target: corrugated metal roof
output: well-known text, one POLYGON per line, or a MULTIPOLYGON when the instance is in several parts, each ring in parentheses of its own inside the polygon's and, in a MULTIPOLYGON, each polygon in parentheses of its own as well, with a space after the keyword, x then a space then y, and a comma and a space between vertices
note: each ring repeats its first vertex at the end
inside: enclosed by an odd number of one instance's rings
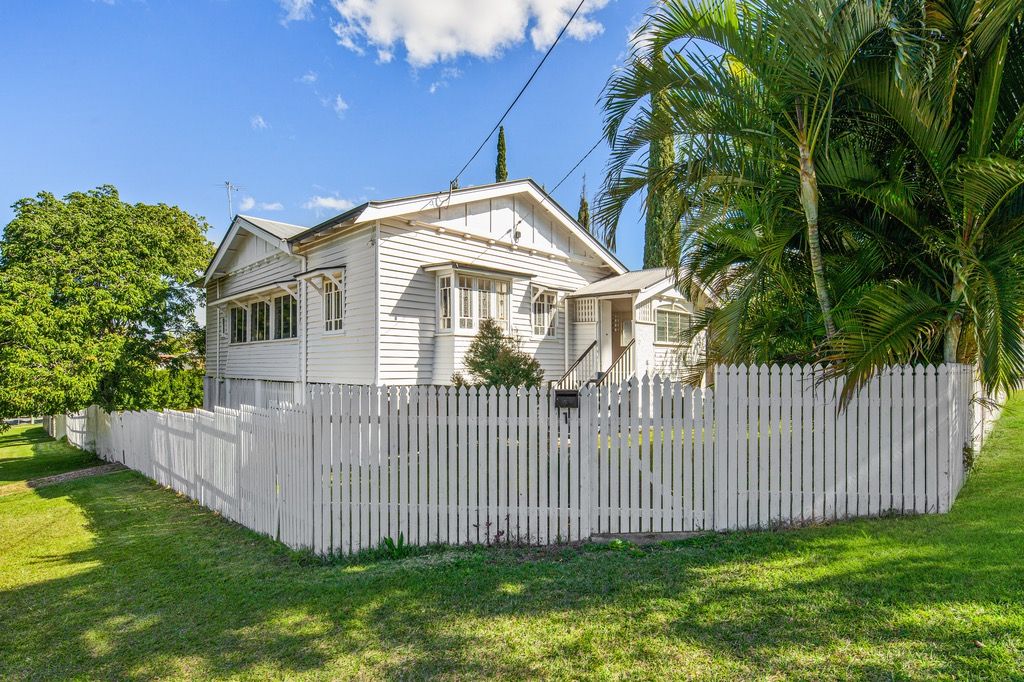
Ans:
POLYGON ((289 239, 307 230, 308 228, 291 224, 240 214, 238 217, 256 226, 281 239, 289 239))
POLYGON ((622 294, 637 293, 673 276, 673 270, 669 268, 655 268, 628 272, 620 275, 612 276, 580 288, 572 293, 570 297, 589 297, 616 294, 622 294))

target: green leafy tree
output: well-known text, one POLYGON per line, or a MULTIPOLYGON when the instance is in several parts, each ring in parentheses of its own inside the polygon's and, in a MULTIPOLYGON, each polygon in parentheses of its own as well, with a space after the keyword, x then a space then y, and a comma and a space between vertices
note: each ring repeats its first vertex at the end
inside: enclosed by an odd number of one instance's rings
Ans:
POLYGON ((666 170, 660 162, 643 171, 631 161, 644 148, 653 158, 659 142, 673 132, 689 145, 688 157, 704 160, 714 172, 729 171, 729 175, 714 180, 721 190, 745 186, 743 174, 750 164, 767 164, 787 171, 797 182, 796 195, 805 226, 804 243, 826 336, 834 336, 836 329, 821 247, 817 163, 828 141, 835 103, 853 83, 848 77, 849 67, 865 54, 866 47, 893 29, 892 5, 869 0, 769 0, 721 3, 708 0, 692 5, 685 0, 667 0, 654 10, 627 66, 611 77, 605 92, 605 130, 614 147, 603 201, 598 213, 611 243, 624 204, 634 193, 646 189, 649 196, 658 196, 656 189, 693 170, 665 158, 674 167, 666 170), (702 50, 694 56, 670 46, 688 45, 695 40, 715 47, 720 54, 702 50), (635 111, 641 99, 655 97, 652 106, 635 111))
POLYGON ((194 378, 156 378, 162 355, 176 355, 184 342, 198 333, 193 311, 202 292, 190 285, 209 261, 213 248, 205 236, 208 224, 175 206, 124 203, 114 187, 105 186, 86 192, 75 192, 61 199, 45 192, 16 202, 14 219, 6 226, 0 246, 0 416, 65 412, 96 403, 108 409, 134 405, 133 400, 150 392, 153 382, 191 382, 194 395, 194 378))
POLYGON ((508 179, 508 173, 506 163, 506 143, 504 127, 500 126, 497 143, 497 157, 495 171, 495 182, 506 182, 508 179))
POLYGON ((680 155, 673 172, 679 210, 686 214, 682 271, 716 288, 719 300, 692 329, 710 331, 712 356, 742 362, 755 358, 825 360, 850 378, 851 389, 883 365, 898 362, 978 361, 987 386, 1013 386, 1024 373, 1024 167, 1021 160, 1024 143, 1024 31, 1019 2, 968 0, 910 3, 780 1, 690 4, 671 0, 654 11, 648 25, 648 49, 666 51, 663 64, 643 53, 610 81, 605 100, 607 130, 615 142, 606 188, 596 210, 599 223, 612 234, 623 203, 655 180, 631 159, 665 132, 646 110, 634 106, 653 92, 666 92, 680 155), (690 39, 717 46, 719 51, 685 52, 690 39), (777 331, 765 344, 764 329, 777 331))
POLYGON ((581 190, 580 201, 578 211, 577 220, 584 229, 589 232, 591 231, 591 222, 589 204, 586 191, 586 181, 584 176, 583 184, 581 190))
POLYGON ((491 319, 486 319, 480 322, 480 329, 467 350, 464 360, 464 364, 469 374, 468 378, 458 373, 453 376, 453 384, 460 385, 504 386, 512 387, 516 386, 537 387, 543 380, 544 374, 539 362, 521 349, 517 339, 506 334, 498 323, 491 319))

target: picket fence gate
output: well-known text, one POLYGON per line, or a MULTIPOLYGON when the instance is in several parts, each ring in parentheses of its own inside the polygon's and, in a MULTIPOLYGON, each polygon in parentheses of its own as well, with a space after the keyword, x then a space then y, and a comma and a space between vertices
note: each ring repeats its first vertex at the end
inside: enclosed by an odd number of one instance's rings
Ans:
POLYGON ((697 388, 654 377, 580 390, 578 408, 556 407, 554 390, 438 387, 311 385, 302 404, 191 412, 106 412, 94 407, 51 424, 51 430, 65 430, 70 441, 117 461, 255 531, 319 554, 347 554, 378 545, 387 536, 413 544, 522 542, 544 544, 585 539, 593 534, 751 529, 895 513, 941 513, 949 510, 964 480, 964 448, 978 446, 987 420, 972 401, 975 380, 968 365, 887 368, 858 390, 844 407, 839 404, 844 379, 825 379, 820 366, 718 367, 714 389, 697 388))

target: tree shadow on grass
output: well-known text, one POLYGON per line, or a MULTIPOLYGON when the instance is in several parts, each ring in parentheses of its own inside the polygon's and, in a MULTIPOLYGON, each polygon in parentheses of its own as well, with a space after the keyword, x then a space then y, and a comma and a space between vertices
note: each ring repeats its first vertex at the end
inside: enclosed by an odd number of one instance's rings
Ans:
POLYGON ((1019 495, 988 495, 1024 464, 1022 455, 978 475, 952 514, 942 517, 873 520, 786 532, 711 536, 634 553, 605 550, 458 550, 396 562, 330 566, 300 561, 288 551, 129 473, 70 483, 32 493, 81 511, 92 539, 84 546, 65 551, 40 538, 41 549, 21 556, 27 570, 59 574, 0 592, 0 677, 224 676, 421 677, 645 676, 867 678, 953 676, 1009 678, 1020 675, 1024 645, 1024 585, 1021 570, 1023 513, 1019 495))
POLYGON ((40 426, 23 429, 16 429, 0 435, 0 452, 16 449, 27 449, 30 455, 26 456, 0 457, 0 484, 24 481, 39 477, 57 474, 101 463, 94 454, 69 446, 66 442, 53 441, 40 426))

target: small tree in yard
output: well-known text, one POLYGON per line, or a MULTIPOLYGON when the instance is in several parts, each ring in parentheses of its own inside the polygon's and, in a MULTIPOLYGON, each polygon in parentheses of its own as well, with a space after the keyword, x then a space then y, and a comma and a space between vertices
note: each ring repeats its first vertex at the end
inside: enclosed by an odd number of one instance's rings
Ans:
POLYGON ((476 385, 489 386, 517 386, 536 387, 540 385, 543 379, 543 371, 538 361, 520 348, 520 343, 516 338, 506 335, 500 325, 492 319, 486 319, 481 322, 479 331, 467 351, 464 362, 469 375, 467 378, 460 373, 453 374, 453 383, 458 386, 476 385))

